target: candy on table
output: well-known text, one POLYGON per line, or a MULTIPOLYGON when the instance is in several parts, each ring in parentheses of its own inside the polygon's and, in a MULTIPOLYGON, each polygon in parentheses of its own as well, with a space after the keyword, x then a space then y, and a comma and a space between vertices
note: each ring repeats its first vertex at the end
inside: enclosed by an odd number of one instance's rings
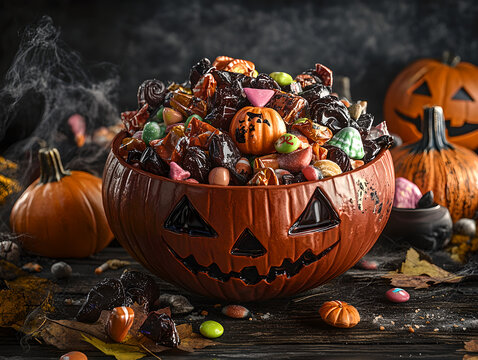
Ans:
POLYGON ((281 87, 285 87, 289 85, 294 81, 291 75, 287 73, 283 72, 274 72, 270 74, 269 74, 271 78, 275 80, 281 87))
POLYGON ((364 156, 364 150, 361 137, 359 131, 352 127, 346 127, 341 130, 334 135, 328 142, 328 144, 334 146, 343 150, 350 158, 358 160, 362 159, 364 156))
POLYGON ((169 167, 165 161, 161 159, 161 158, 152 147, 148 147, 141 155, 139 162, 141 169, 152 173, 158 175, 162 176, 166 176, 169 172, 169 167))
POLYGON ((274 94, 274 91, 269 89, 263 89, 249 88, 245 87, 247 88, 243 88, 244 92, 245 93, 248 100, 254 107, 264 107, 270 100, 274 94))
POLYGON ((121 306, 124 304, 125 300, 124 288, 120 280, 108 278, 106 278, 94 286, 89 292, 85 301, 76 316, 76 319, 81 322, 90 323, 94 323, 99 319, 102 310, 110 310, 115 307, 121 306))
POLYGON ((316 123, 309 119, 305 118, 297 119, 292 126, 292 129, 300 132, 304 135, 313 143, 317 143, 320 145, 322 145, 331 139, 333 135, 331 130, 325 126, 316 123))
POLYGON ((312 146, 313 155, 315 156, 315 160, 323 160, 327 159, 328 150, 324 147, 319 145, 318 143, 314 143, 312 146))
POLYGON ((292 175, 289 171, 282 169, 274 169, 274 173, 275 172, 277 177, 279 181, 279 184, 283 184, 284 183, 283 180, 284 176, 287 176, 292 175))
POLYGON ((154 278, 150 275, 141 271, 136 270, 126 269, 120 277, 119 279, 123 285, 125 296, 125 305, 132 306, 135 302, 142 306, 147 310, 149 310, 158 298, 160 293, 159 288, 154 278))
POLYGON ((230 179, 230 175, 229 170, 223 167, 214 167, 209 173, 208 178, 209 184, 214 185, 218 185, 225 186, 229 185, 230 179))
POLYGON ((394 197, 393 206, 399 208, 415 208, 418 202, 422 196, 421 192, 417 185, 407 179, 402 177, 395 178, 395 193, 394 197))
POLYGON ((235 167, 236 172, 237 172, 246 176, 248 176, 252 175, 252 168, 250 163, 248 159, 242 156, 236 164, 235 167))
POLYGON ((195 86, 194 85, 193 92, 194 96, 198 98, 206 101, 208 98, 212 98, 215 94, 217 83, 214 77, 211 73, 207 73, 201 77, 195 86))
POLYGON ((60 360, 88 360, 88 358, 84 353, 77 351, 72 351, 65 354, 60 357, 60 360))
POLYGON ((138 111, 127 111, 121 113, 121 119, 128 133, 132 134, 137 131, 142 129, 144 125, 147 121, 150 116, 148 110, 148 104, 144 104, 144 106, 138 111))
POLYGON ((410 298, 410 296, 408 292, 400 288, 393 288, 388 290, 385 294, 386 298, 391 302, 400 303, 408 301, 410 298))
POLYGON ((169 307, 173 315, 178 314, 187 314, 193 311, 194 307, 185 296, 173 294, 162 294, 159 298, 159 302, 161 306, 165 306, 169 307))
POLYGON ((321 171, 317 167, 310 165, 309 165, 304 168, 301 171, 305 178, 309 181, 313 181, 322 179, 324 176, 321 171))
POLYGON ((311 163, 312 157, 312 147, 310 146, 305 149, 300 149, 290 153, 286 154, 280 154, 278 158, 278 163, 280 168, 287 170, 293 173, 299 172, 305 167, 311 163))
POLYGON ((169 165, 170 165, 169 179, 170 178, 174 180, 183 180, 187 179, 191 176, 190 172, 183 169, 176 163, 172 160, 169 165))
POLYGON ((126 337, 133 323, 135 315, 133 309, 125 306, 115 307, 111 312, 107 321, 106 326, 106 331, 109 337, 116 342, 121 343, 126 337))
POLYGON ((164 107, 162 110, 162 119, 167 126, 168 126, 182 122, 183 122, 184 118, 183 114, 176 110, 172 108, 168 107, 164 107))
POLYGON ((217 338, 223 335, 224 331, 224 329, 222 325, 215 321, 209 320, 207 321, 206 321, 201 324, 199 329, 201 334, 205 337, 210 338, 217 338))
POLYGON ((303 98, 299 96, 278 90, 274 90, 274 94, 269 101, 265 106, 273 109, 277 111, 281 116, 286 124, 289 125, 293 123, 297 119, 304 116, 306 111, 307 101, 303 98))
POLYGON ((147 104, 153 109, 159 107, 163 103, 167 90, 165 84, 161 81, 154 79, 144 81, 139 87, 137 93, 138 105, 140 108, 147 104))
POLYGON ((142 334, 155 342, 155 343, 169 347, 177 347, 180 341, 176 326, 174 322, 168 314, 164 313, 151 312, 138 331, 142 334))
POLYGON ((244 306, 238 305, 227 305, 222 308, 221 312, 225 315, 229 317, 239 319, 248 318, 250 315, 250 311, 246 308, 244 306))
POLYGON ((261 185, 279 185, 279 181, 274 169, 265 167, 267 168, 261 168, 253 177, 248 183, 248 185, 252 185, 256 186, 261 185))
MULTIPOLYGON (((207 113, 207 105, 205 101, 196 97, 192 95, 185 94, 180 92, 176 92, 170 100, 170 106, 181 113, 185 118, 189 117, 191 115, 196 114, 204 118, 207 113)), ((163 113, 163 117, 165 116, 163 113)))
POLYGON ((186 151, 182 163, 182 168, 190 173, 191 178, 196 180, 201 183, 207 183, 208 175, 211 170, 212 166, 211 161, 209 157, 204 150, 198 147, 194 146, 189 146, 186 151))
POLYGON ((52 265, 50 270, 56 279, 66 279, 70 277, 72 273, 72 269, 70 265, 62 261, 58 262, 57 262, 52 265))
POLYGON ((325 177, 329 177, 341 174, 343 172, 342 171, 338 164, 330 160, 316 160, 318 161, 314 162, 313 166, 320 170, 324 178, 325 177))
POLYGON ((300 140, 294 135, 289 133, 287 133, 282 135, 278 138, 274 144, 274 146, 277 152, 282 153, 290 153, 298 149, 301 144, 300 140))

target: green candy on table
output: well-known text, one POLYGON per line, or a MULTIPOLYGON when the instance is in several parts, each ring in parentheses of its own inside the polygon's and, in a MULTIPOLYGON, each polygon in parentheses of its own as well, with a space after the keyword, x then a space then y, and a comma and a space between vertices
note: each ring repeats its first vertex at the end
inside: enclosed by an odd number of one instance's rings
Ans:
POLYGON ((269 76, 274 80, 282 87, 290 85, 293 81, 293 80, 292 76, 284 72, 272 72, 269 76))
POLYGON ((300 141, 297 136, 294 135, 289 133, 287 133, 282 135, 278 138, 274 144, 276 151, 280 153, 290 153, 296 150, 297 150, 300 145, 300 141))
POLYGON ((358 160, 364 158, 364 150, 363 145, 360 134, 358 130, 352 127, 346 127, 341 130, 337 133, 329 140, 327 144, 332 145, 341 149, 347 154, 350 158, 358 160))
POLYGON ((149 145, 150 141, 162 138, 165 134, 165 127, 164 125, 162 126, 156 122, 152 121, 150 121, 144 125, 142 136, 142 138, 147 145, 149 145))
POLYGON ((204 121, 202 117, 196 114, 192 114, 194 115, 189 116, 186 121, 184 125, 185 128, 187 128, 192 118, 194 118, 194 117, 201 121, 204 121))
POLYGON ((222 325, 215 321, 210 320, 203 322, 200 326, 199 331, 204 337, 211 338, 217 338, 223 335, 224 329, 222 325))

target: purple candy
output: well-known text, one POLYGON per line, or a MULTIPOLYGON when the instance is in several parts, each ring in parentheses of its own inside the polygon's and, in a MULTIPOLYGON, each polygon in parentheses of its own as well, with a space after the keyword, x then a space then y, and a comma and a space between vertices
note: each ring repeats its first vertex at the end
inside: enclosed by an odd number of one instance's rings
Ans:
POLYGON ((395 179, 395 194, 394 199, 393 206, 399 208, 416 208, 417 203, 421 199, 422 195, 420 190, 417 185, 410 181, 402 177, 400 177, 395 179))
POLYGON ((390 301, 392 302, 399 303, 405 302, 409 300, 410 296, 408 292, 400 288, 393 288, 388 290, 385 294, 386 298, 390 301))

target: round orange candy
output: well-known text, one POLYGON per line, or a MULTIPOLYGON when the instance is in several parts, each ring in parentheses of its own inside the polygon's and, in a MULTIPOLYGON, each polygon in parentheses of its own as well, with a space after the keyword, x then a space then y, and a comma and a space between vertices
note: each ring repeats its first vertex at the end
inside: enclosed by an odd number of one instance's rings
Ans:
POLYGON ((72 351, 70 352, 65 354, 60 357, 60 360, 88 360, 87 356, 83 353, 78 351, 72 351))

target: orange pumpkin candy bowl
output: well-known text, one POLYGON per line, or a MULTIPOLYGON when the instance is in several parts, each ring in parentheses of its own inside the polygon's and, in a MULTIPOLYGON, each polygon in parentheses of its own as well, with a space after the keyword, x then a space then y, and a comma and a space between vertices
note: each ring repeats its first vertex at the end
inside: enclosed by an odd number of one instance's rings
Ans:
POLYGON ((103 179, 103 199, 105 212, 113 233, 129 253, 153 273, 165 280, 205 296, 236 301, 253 301, 291 295, 318 286, 345 272, 370 250, 387 222, 391 210, 394 193, 394 171, 390 152, 382 150, 374 160, 358 169, 327 179, 296 184, 272 186, 218 186, 177 181, 143 171, 126 163, 118 153, 118 148, 126 132, 116 135, 106 164, 103 179))

